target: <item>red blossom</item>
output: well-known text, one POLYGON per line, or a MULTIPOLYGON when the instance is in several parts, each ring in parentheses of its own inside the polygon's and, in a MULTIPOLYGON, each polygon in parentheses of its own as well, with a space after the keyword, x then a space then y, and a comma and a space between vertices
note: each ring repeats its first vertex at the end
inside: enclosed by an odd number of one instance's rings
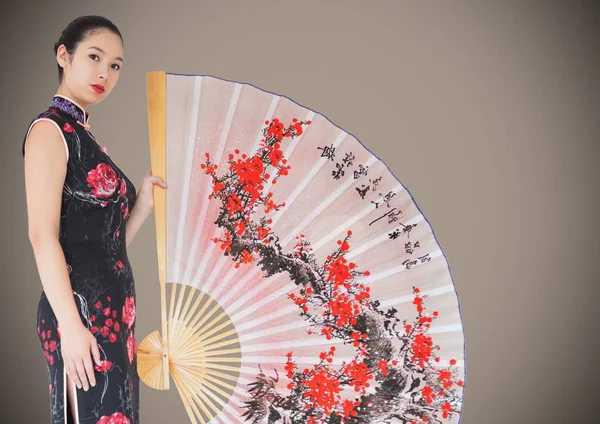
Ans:
POLYGON ((306 388, 306 391, 303 396, 314 408, 323 409, 326 415, 329 415, 337 404, 339 399, 339 393, 344 389, 336 377, 327 372, 328 371, 324 368, 316 370, 311 370, 307 373, 308 375, 302 382, 306 388))
POLYGON ((347 399, 342 403, 343 413, 342 415, 347 419, 349 418, 358 416, 358 411, 354 408, 360 406, 360 402, 358 401, 352 401, 347 399))
POLYGON ((241 236, 244 234, 246 227, 244 223, 240 221, 237 221, 234 225, 236 229, 236 235, 241 236))
POLYGON ((240 198, 236 193, 233 193, 227 198, 227 202, 226 206, 228 213, 229 217, 233 216, 236 212, 239 212, 243 211, 243 207, 242 202, 240 198))
POLYGON ((355 321, 355 317, 359 314, 360 310, 358 303, 354 302, 345 294, 340 294, 332 299, 325 305, 330 309, 331 313, 336 319, 336 326, 341 327, 347 324, 353 324, 355 321))
POLYGON ((274 149, 270 152, 268 157, 272 165, 276 167, 283 158, 283 152, 278 148, 278 144, 276 144, 274 149))
POLYGON ((280 122, 279 119, 275 118, 272 123, 268 129, 267 134, 270 137, 274 137, 279 141, 281 141, 283 137, 283 130, 284 128, 283 123, 280 122))
POLYGON ((443 414, 442 415, 444 419, 446 419, 448 418, 450 413, 453 412, 453 408, 451 406, 449 402, 445 402, 442 406, 442 407, 443 414))
POLYGON ((339 257, 325 267, 325 270, 329 272, 328 281, 335 281, 335 288, 349 280, 352 276, 350 271, 354 267, 354 263, 347 264, 347 260, 343 256, 339 256, 339 257))
POLYGON ((431 337, 421 333, 415 335, 412 344, 411 342, 411 347, 413 354, 411 361, 418 362, 421 368, 425 368, 428 361, 429 363, 433 350, 433 342, 431 337))
POLYGON ((427 386, 420 392, 425 400, 428 404, 432 403, 436 396, 434 391, 431 387, 427 386))

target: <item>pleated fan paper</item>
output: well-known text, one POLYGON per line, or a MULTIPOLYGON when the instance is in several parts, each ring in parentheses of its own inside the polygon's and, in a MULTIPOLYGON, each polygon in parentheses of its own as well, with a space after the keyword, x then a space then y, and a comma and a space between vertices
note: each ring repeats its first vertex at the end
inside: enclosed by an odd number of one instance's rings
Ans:
POLYGON ((446 259, 430 226, 410 194, 388 168, 356 138, 321 115, 285 97, 245 84, 208 76, 148 72, 147 85, 152 173, 166 179, 168 189, 154 188, 156 237, 161 298, 162 328, 144 338, 138 349, 138 371, 145 384, 157 389, 168 389, 172 378, 192 423, 457 423, 460 418, 465 373, 463 329, 458 300, 446 259))

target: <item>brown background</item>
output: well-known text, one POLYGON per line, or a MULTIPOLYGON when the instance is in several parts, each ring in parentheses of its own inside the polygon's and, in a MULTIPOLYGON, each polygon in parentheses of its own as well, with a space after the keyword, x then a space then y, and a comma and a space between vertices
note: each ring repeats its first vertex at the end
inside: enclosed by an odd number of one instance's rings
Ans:
MULTIPOLYGON (((125 63, 118 86, 107 100, 91 109, 94 132, 116 161, 138 185, 149 166, 145 73, 152 70, 213 75, 254 85, 284 95, 323 114, 364 142, 405 184, 432 225, 449 260, 461 302, 467 342, 467 374, 463 424, 592 422, 598 400, 593 375, 598 372, 597 315, 599 274, 598 269, 599 50, 599 14, 592 2, 564 1, 190 1, 24 2, 27 6, 2 6, 0 31, 2 122, 0 149, 2 180, 1 234, 2 298, 0 324, 1 422, 48 423, 47 375, 35 328, 36 309, 41 287, 27 233, 21 143, 30 119, 46 108, 58 85, 52 47, 64 27, 76 16, 100 13, 120 27, 125 41, 125 63)), ((148 220, 129 249, 138 288, 139 339, 159 327, 159 301, 153 224, 148 220)), ((161 392, 142 386, 141 423, 148 424, 188 422, 176 390, 161 392)))

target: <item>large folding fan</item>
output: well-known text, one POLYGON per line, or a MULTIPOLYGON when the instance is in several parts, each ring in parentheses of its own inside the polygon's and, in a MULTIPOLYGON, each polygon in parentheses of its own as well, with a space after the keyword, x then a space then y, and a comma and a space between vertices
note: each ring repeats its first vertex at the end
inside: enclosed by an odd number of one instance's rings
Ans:
POLYGON ((177 387, 191 423, 446 423, 459 422, 465 372, 463 331, 458 300, 447 262, 430 226, 409 193, 388 168, 357 139, 321 115, 286 98, 249 85, 214 77, 153 72, 147 74, 147 85, 152 173, 164 178, 169 188, 154 190, 156 235, 161 295, 162 330, 148 335, 139 345, 138 371, 145 384, 157 389, 169 389, 169 375, 177 387))

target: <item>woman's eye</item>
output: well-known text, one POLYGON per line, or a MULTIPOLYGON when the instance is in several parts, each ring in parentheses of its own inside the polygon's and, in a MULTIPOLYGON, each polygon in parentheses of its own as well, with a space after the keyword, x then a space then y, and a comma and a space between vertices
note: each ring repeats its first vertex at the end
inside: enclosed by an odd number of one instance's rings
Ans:
MULTIPOLYGON (((89 57, 93 60, 95 60, 96 58, 100 59, 99 58, 98 56, 94 54, 90 54, 89 57)), ((120 65, 118 64, 114 64, 112 65, 113 69, 118 70, 120 69, 120 65)))

